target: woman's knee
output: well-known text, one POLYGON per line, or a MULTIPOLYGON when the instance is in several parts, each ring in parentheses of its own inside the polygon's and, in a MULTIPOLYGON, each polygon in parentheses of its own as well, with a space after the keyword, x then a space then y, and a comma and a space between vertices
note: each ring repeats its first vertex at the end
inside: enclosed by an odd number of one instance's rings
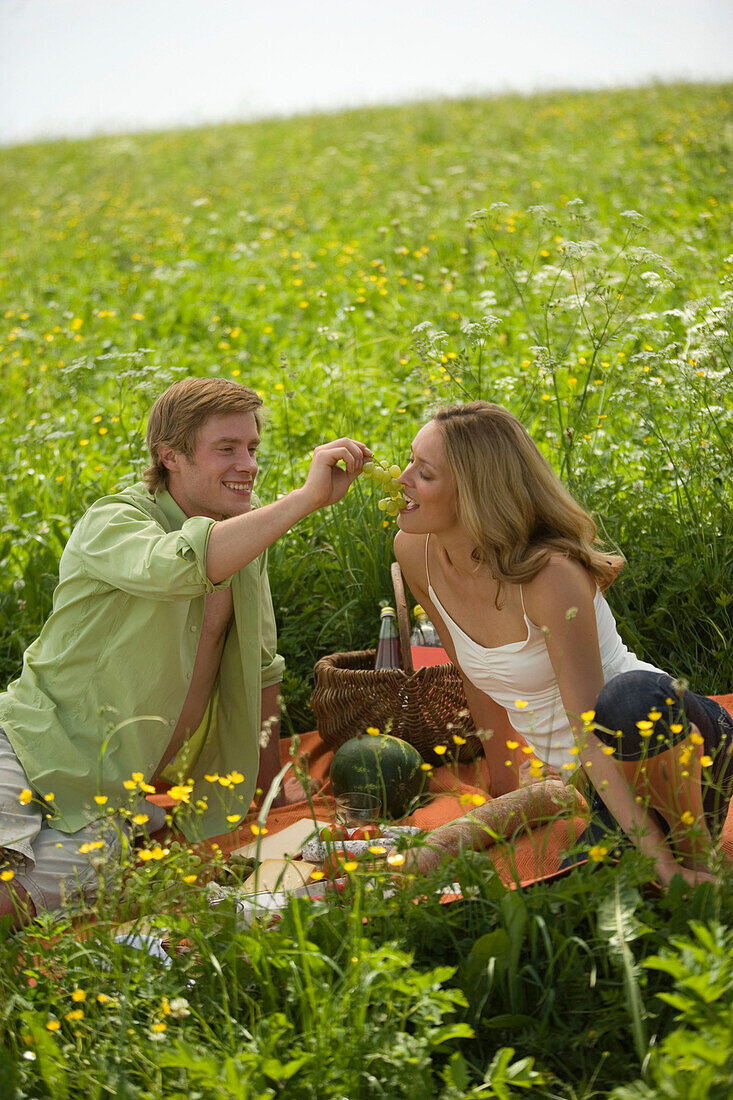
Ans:
POLYGON ((605 684, 598 697, 595 709, 594 732, 601 741, 614 747, 620 759, 635 760, 663 752, 684 739, 688 731, 681 693, 677 691, 673 679, 663 673, 646 670, 634 670, 614 677, 605 684))

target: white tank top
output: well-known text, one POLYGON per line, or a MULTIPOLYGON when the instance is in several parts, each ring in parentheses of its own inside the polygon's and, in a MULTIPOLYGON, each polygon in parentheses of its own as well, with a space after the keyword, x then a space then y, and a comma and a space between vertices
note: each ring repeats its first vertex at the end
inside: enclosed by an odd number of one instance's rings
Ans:
MULTIPOLYGON (((519 589, 527 635, 526 639, 495 647, 484 647, 473 640, 447 614, 430 582, 428 567, 428 537, 426 541, 426 571, 429 595, 450 633, 459 666, 470 682, 506 709, 511 724, 533 747, 541 760, 557 769, 568 763, 577 764, 577 756, 568 752, 574 745, 573 734, 563 706, 558 684, 547 649, 544 632, 528 618, 524 606, 522 585, 519 589), (526 706, 517 708, 517 700, 525 702, 526 706)), ((622 642, 612 613, 603 595, 597 590, 594 603, 604 682, 620 673, 637 669, 661 671, 637 658, 622 642)), ((567 778, 570 769, 563 769, 560 774, 567 778)))

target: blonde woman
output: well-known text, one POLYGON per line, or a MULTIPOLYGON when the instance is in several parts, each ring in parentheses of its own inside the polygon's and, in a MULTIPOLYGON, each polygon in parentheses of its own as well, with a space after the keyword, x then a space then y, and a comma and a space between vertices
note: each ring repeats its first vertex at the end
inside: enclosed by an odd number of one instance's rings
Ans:
POLYGON ((506 766, 506 741, 518 733, 526 738, 541 761, 565 779, 580 765, 592 783, 595 816, 621 828, 654 862, 659 881, 667 885, 678 872, 690 883, 710 878, 711 836, 723 822, 733 786, 733 720, 715 701, 685 690, 661 670, 637 658, 623 643, 603 594, 621 570, 623 559, 598 549, 595 524, 561 484, 519 421, 507 410, 482 401, 440 410, 415 436, 409 464, 399 479, 408 504, 399 515, 395 552, 411 591, 435 624, 445 649, 461 673, 475 727, 495 731, 485 746, 496 795, 517 787, 517 770, 506 766), (588 731, 589 712, 595 712, 593 731, 588 731))

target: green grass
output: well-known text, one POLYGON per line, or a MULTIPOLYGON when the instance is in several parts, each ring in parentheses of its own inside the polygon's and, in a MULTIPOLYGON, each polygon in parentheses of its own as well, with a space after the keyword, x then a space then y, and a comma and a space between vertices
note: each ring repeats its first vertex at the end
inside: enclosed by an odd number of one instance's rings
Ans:
MULTIPOLYGON (((504 402, 523 417, 548 455, 630 561, 611 598, 627 637, 646 657, 688 677, 699 690, 719 693, 733 684, 731 649, 730 369, 731 285, 730 86, 703 85, 433 103, 172 133, 123 136, 4 149, 0 155, 4 236, 0 265, 4 304, 0 341, 3 484, 1 668, 10 677, 48 611, 58 555, 71 525, 91 499, 140 471, 145 411, 154 395, 181 373, 233 375, 262 390, 271 411, 260 485, 265 500, 297 483, 315 443, 344 432, 366 439, 384 458, 403 460, 411 437, 433 403, 479 395, 504 402), (507 204, 476 225, 469 216, 498 202, 507 204), (568 250, 568 241, 592 241, 599 251, 568 250), (569 300, 573 293, 587 304, 582 316, 569 300)), ((377 600, 388 593, 391 529, 382 532, 372 493, 365 489, 330 515, 317 516, 272 550, 272 579, 288 674, 286 689, 293 730, 313 726, 307 701, 312 664, 322 653, 374 642, 377 600)))
MULTIPOLYGON (((367 441, 381 458, 404 461, 411 437, 434 404, 482 396, 514 410, 629 564, 609 596, 626 640, 637 652, 710 693, 733 689, 733 504, 730 480, 733 301, 731 85, 684 86, 442 102, 184 131, 1 149, 1 195, 0 452, 5 478, 0 490, 0 670, 7 681, 48 613, 61 550, 76 519, 94 497, 137 476, 142 466, 145 411, 168 382, 187 373, 233 376, 263 391, 270 412, 258 490, 265 501, 299 483, 315 444, 345 432, 367 441)), ((642 862, 582 870, 555 884, 508 893, 468 858, 451 872, 469 891, 459 906, 415 905, 408 889, 389 901, 355 880, 345 904, 300 904, 272 931, 235 929, 232 912, 210 911, 199 882, 184 890, 194 857, 175 851, 132 872, 124 904, 116 886, 101 897, 94 933, 82 943, 67 922, 37 929, 0 943, 0 1092, 11 1097, 90 1095, 236 1097, 511 1096, 640 1098, 726 1096, 730 1081, 730 884, 653 897, 642 862), (121 910, 130 917, 160 913, 167 929, 195 948, 166 972, 112 944, 111 921, 121 910), (176 997, 186 997, 190 1016, 166 1014, 176 997)), ((388 594, 393 526, 384 526, 371 483, 358 483, 343 503, 304 522, 271 550, 271 578, 287 672, 284 688, 290 732, 314 726, 308 702, 314 661, 322 654, 375 643, 378 599, 388 594)))

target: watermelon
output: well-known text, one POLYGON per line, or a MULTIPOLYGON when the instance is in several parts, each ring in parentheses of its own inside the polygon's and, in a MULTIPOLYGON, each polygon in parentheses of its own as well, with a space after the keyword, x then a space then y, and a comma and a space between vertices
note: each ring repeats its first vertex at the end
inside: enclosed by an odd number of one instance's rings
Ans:
POLYGON ((335 797, 352 791, 377 795, 382 805, 381 816, 391 819, 399 819, 407 814, 413 801, 422 791, 425 778, 422 757, 416 748, 405 741, 389 735, 380 734, 353 738, 341 745, 335 753, 330 770, 331 785, 335 797))

